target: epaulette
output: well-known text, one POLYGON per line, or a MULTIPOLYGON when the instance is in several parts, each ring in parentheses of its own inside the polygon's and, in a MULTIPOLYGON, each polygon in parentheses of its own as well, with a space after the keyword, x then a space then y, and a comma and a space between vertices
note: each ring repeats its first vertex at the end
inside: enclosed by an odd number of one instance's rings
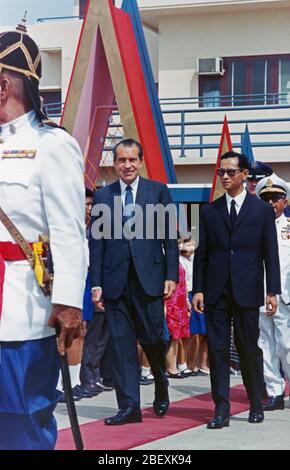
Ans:
POLYGON ((60 126, 53 121, 46 119, 44 121, 43 119, 41 123, 43 126, 46 125, 50 126, 54 128, 58 128, 63 130, 67 132, 65 128, 62 126, 60 126))

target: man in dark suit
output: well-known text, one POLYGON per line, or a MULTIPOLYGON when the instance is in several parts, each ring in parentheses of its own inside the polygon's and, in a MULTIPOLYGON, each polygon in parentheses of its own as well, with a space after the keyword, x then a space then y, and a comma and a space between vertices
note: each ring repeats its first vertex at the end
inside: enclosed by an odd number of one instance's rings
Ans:
POLYGON ((141 422, 139 375, 139 366, 137 348, 138 338, 149 361, 155 381, 155 399, 152 406, 159 417, 165 414, 169 406, 168 383, 165 372, 166 341, 164 335, 164 299, 169 298, 175 290, 178 279, 178 250, 176 232, 176 219, 172 220, 168 213, 163 217, 163 223, 158 222, 156 213, 149 215, 146 209, 158 205, 163 211, 166 206, 174 207, 167 187, 163 184, 145 179, 139 176, 143 161, 142 146, 134 139, 127 139, 118 143, 113 151, 115 168, 119 177, 118 181, 97 191, 94 198, 90 243, 90 266, 92 282, 92 300, 100 309, 103 299, 111 335, 116 392, 119 411, 116 415, 105 420, 106 425, 117 425, 133 422, 141 422))
POLYGON ((266 305, 269 314, 275 314, 277 307, 276 294, 280 294, 280 279, 278 251, 274 212, 271 206, 246 192, 242 185, 248 174, 248 162, 246 156, 233 152, 227 152, 222 157, 218 172, 226 194, 203 208, 201 212, 199 245, 195 253, 193 273, 194 277, 193 284, 193 307, 200 312, 205 311, 207 323, 212 394, 215 405, 215 417, 206 425, 210 429, 218 429, 229 425, 230 406, 229 401, 230 333, 230 322, 233 317, 235 340, 240 358, 242 375, 250 403, 250 411, 248 421, 252 423, 261 423, 264 419, 261 401, 264 389, 263 372, 263 359, 262 350, 258 347, 259 329, 259 307, 265 303, 264 294, 264 264, 266 271, 266 305))

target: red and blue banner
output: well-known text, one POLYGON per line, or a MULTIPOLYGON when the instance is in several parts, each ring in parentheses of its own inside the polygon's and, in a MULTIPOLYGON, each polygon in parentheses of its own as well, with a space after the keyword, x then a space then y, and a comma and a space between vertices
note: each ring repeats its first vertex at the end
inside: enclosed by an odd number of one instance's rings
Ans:
POLYGON ((232 144, 228 124, 227 118, 225 115, 222 131, 221 137, 218 154, 213 177, 212 188, 210 196, 209 202, 211 202, 222 196, 226 192, 222 185, 220 179, 218 178, 217 171, 219 169, 220 165, 221 156, 225 153, 232 150, 232 144))

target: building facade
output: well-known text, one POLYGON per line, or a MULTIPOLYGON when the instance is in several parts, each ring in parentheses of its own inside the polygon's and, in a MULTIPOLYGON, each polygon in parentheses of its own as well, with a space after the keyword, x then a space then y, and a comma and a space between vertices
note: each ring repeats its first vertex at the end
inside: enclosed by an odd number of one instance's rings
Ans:
MULTIPOLYGON (((156 83, 160 98, 180 188, 195 188, 196 200, 206 199, 209 190, 198 193, 197 188, 210 188, 223 119, 227 115, 234 148, 239 151, 246 122, 248 124, 255 158, 270 163, 277 173, 290 181, 290 28, 290 0, 276 0, 242 1, 236 0, 138 0, 141 15, 156 83)), ((41 87, 46 103, 60 103, 65 99, 82 22, 86 1, 75 0, 73 15, 78 17, 59 21, 41 21, 29 27, 29 31, 41 48, 43 59, 43 76, 41 87)), ((106 168, 111 162, 109 158, 105 158, 100 173, 100 182, 111 180, 106 168)), ((52 116, 60 113, 59 104, 50 108, 52 116)), ((115 0, 116 6, 120 6, 122 0, 115 0)), ((118 132, 114 127, 109 132, 118 132)), ((186 191, 184 197, 188 199, 186 191)))

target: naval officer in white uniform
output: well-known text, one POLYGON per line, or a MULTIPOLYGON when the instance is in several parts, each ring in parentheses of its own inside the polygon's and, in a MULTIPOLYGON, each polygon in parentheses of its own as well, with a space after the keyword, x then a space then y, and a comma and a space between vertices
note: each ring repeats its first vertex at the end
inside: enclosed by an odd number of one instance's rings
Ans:
POLYGON ((59 370, 59 363, 55 338, 55 324, 61 324, 59 350, 62 355, 73 339, 80 334, 82 304, 87 265, 85 250, 85 195, 83 175, 83 160, 78 144, 62 129, 43 124, 44 115, 41 109, 38 85, 41 74, 41 62, 37 46, 27 34, 15 31, 2 33, 0 37, 0 205, 28 242, 37 242, 40 234, 49 234, 54 268, 54 278, 52 296, 46 297, 38 286, 35 275, 22 251, 0 220, 0 298, 2 305, 0 320, 0 341, 1 353, 0 376, 0 449, 54 449, 57 433, 53 413, 57 400, 56 386, 59 370))
POLYGON ((287 183, 276 175, 273 174, 269 177, 264 178, 258 182, 256 189, 257 195, 263 200, 272 204, 275 214, 279 253, 281 280, 281 289, 282 293, 278 297, 278 307, 274 316, 267 316, 264 306, 260 310, 260 316, 259 323, 260 331, 259 344, 263 351, 264 365, 264 376, 269 399, 264 405, 264 410, 269 411, 285 408, 284 399, 285 381, 281 374, 280 365, 281 365, 289 381, 290 379, 290 220, 283 213, 287 205, 287 200, 290 196, 290 189, 287 183))

